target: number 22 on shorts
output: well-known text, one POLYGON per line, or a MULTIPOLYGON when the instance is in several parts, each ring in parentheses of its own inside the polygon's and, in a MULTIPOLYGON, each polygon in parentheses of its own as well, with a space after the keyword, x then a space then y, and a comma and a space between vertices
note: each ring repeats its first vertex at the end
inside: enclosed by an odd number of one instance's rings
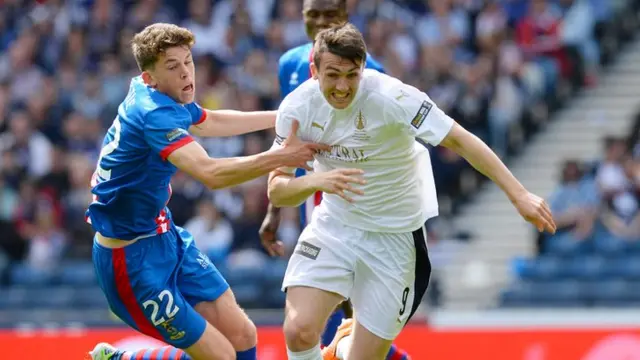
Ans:
POLYGON ((168 317, 169 321, 177 314, 180 309, 178 306, 174 305, 174 298, 171 292, 167 290, 162 290, 158 296, 158 300, 152 299, 145 301, 143 304, 144 309, 146 310, 151 306, 151 313, 150 320, 154 326, 158 326, 166 322, 168 317), (158 317, 158 313, 160 309, 160 304, 162 304, 165 298, 168 298, 166 303, 165 312, 166 318, 163 316, 158 317))

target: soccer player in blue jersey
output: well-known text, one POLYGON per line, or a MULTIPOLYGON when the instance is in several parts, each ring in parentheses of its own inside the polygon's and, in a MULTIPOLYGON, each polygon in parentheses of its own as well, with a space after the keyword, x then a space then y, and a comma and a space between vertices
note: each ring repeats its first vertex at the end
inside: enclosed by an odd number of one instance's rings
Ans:
MULTIPOLYGON (((168 343, 171 347, 130 352, 121 351, 107 344, 98 344, 89 355, 92 360, 125 360, 129 359, 168 360, 256 359, 256 328, 238 305, 227 283, 209 259, 197 249, 190 233, 172 223, 171 213, 166 205, 171 195, 170 178, 179 169, 211 188, 229 187, 265 175, 281 166, 302 167, 313 158, 315 152, 329 147, 300 141, 293 137, 284 148, 246 157, 219 159, 210 158, 205 151, 191 136, 231 136, 274 127, 275 112, 208 111, 194 103, 195 79, 191 48, 196 40, 189 30, 168 24, 153 24, 134 36, 132 44, 133 54, 142 74, 132 80, 128 95, 119 107, 117 115, 105 138, 92 183, 93 202, 87 207, 87 220, 96 232, 93 250, 93 259, 98 280, 113 313, 130 326, 142 333, 168 343)), ((294 123, 291 135, 295 134, 296 127, 294 123)))
MULTIPOLYGON (((318 32, 335 25, 348 22, 347 0, 304 0, 303 5, 303 18, 309 39, 313 40, 318 32)), ((279 71, 278 75, 281 94, 282 99, 310 77, 310 64, 313 57, 313 41, 287 51, 281 57, 279 63, 279 71)), ((263 244, 271 256, 284 255, 284 249, 282 243, 276 240, 276 234, 280 219, 280 209, 269 204, 268 211, 260 230, 260 234, 263 244)), ((329 320, 325 331, 322 337, 322 346, 328 346, 334 338, 343 319, 352 317, 353 312, 349 301, 345 301, 329 320)), ((320 202, 322 197, 320 191, 301 204, 299 217, 303 229, 311 215, 313 210, 320 202)), ((392 345, 387 359, 394 360, 406 360, 410 358, 405 351, 392 345)), ((384 72, 383 66, 368 54, 365 63, 366 68, 374 69, 380 72, 384 72)), ((297 177, 305 175, 306 170, 300 167, 296 172, 297 177)))

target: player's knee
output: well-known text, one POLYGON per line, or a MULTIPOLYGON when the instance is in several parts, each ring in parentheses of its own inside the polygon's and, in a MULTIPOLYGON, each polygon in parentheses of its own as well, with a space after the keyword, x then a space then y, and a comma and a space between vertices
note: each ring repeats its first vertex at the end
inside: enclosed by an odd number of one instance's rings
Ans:
POLYGON ((236 350, 244 350, 249 349, 257 345, 257 331, 256 327, 252 321, 247 318, 242 328, 232 334, 229 334, 228 339, 236 350))
POLYGON ((294 351, 300 351, 308 349, 318 344, 319 343, 322 330, 317 327, 311 317, 296 315, 288 315, 285 319, 284 327, 283 328, 287 344, 290 349, 294 351))

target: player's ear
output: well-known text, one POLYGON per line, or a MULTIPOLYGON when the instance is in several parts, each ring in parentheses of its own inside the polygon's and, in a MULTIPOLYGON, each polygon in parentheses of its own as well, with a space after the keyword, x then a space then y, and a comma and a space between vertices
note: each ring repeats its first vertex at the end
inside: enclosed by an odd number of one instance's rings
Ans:
POLYGON ((311 62, 310 65, 310 70, 312 78, 317 80, 318 78, 318 70, 314 62, 311 62))
POLYGON ((145 70, 141 74, 143 82, 147 85, 153 88, 154 88, 158 85, 157 84, 150 72, 145 70))

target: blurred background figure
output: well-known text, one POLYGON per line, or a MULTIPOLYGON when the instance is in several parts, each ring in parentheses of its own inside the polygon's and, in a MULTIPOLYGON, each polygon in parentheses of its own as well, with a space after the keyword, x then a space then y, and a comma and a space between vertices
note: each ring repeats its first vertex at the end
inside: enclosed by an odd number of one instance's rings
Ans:
MULTIPOLYGON (((439 312, 467 310, 575 307, 634 307, 640 300, 640 241, 640 89, 640 45, 637 41, 639 0, 347 0, 350 19, 365 35, 369 52, 392 75, 427 92, 437 105, 493 147, 527 186, 548 198, 561 231, 553 236, 533 234, 531 229, 504 212, 506 201, 457 155, 444 148, 430 149, 440 206, 440 216, 428 222, 430 251, 434 268, 431 290, 416 319, 418 323, 439 312)), ((110 326, 120 324, 111 318, 94 278, 91 260, 92 234, 83 213, 91 199, 89 183, 106 129, 110 126, 131 78, 138 73, 129 48, 132 35, 152 22, 170 22, 189 28, 198 38, 193 50, 196 67, 197 101, 205 107, 247 110, 276 109, 279 104, 278 59, 285 51, 306 42, 301 0, 44 0, 34 1, 6 0, 0 3, 0 315, 0 327, 57 325, 110 326)), ((172 180, 173 195, 170 202, 176 224, 189 228, 199 245, 228 279, 241 305, 249 309, 257 324, 280 324, 284 298, 279 288, 287 260, 301 231, 295 209, 284 209, 278 235, 288 251, 283 259, 270 258, 259 243, 258 230, 266 210, 266 178, 235 188, 209 191, 182 173, 172 180)), ((224 157, 255 154, 272 146, 273 130, 245 136, 198 140, 212 156, 224 157)))

